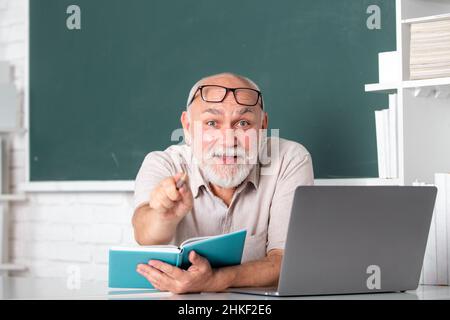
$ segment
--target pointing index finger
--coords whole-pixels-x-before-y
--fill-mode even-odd
[[[181,177],[180,177],[176,183],[176,187],[178,191],[180,189],[185,185],[187,178],[187,174],[185,171]]]

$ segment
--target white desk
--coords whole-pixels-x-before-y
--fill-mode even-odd
[[[404,293],[392,293],[345,295],[323,296],[292,297],[282,298],[230,293],[210,293],[177,295],[165,292],[157,292],[150,290],[118,290],[108,288],[107,282],[81,282],[80,289],[69,290],[64,279],[42,279],[11,277],[4,276],[0,278],[0,299],[90,299],[97,299],[101,300],[116,299],[122,300],[133,299],[159,299],[182,300],[261,300],[284,299],[317,300],[382,300],[386,299],[391,300],[426,300],[443,299],[450,300],[450,286],[420,286],[416,291],[408,291]]]

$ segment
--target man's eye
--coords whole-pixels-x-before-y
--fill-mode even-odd
[[[245,127],[251,124],[249,122],[245,120],[242,120],[238,122],[238,126],[243,127]]]
[[[211,121],[207,121],[206,124],[208,126],[210,126],[215,127],[216,125],[216,121],[209,120]]]

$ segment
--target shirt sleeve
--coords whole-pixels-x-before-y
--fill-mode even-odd
[[[273,249],[284,249],[286,240],[288,227],[292,205],[296,188],[301,185],[314,185],[314,178],[311,154],[302,152],[291,156],[287,163],[282,170],[275,190],[269,214],[269,218],[267,246],[266,253]]]
[[[134,203],[134,210],[143,205],[149,203],[150,194],[155,187],[164,179],[175,174],[174,171],[174,166],[170,158],[164,156],[164,152],[160,151],[155,151],[149,153],[145,158],[139,170],[135,180]]]

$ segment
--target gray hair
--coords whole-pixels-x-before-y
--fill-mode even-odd
[[[241,80],[248,83],[254,89],[261,91],[259,87],[255,82],[248,78],[240,75],[229,72],[226,72],[222,73],[208,76],[201,79],[194,84],[189,93],[189,95],[186,104],[186,110],[190,111],[189,110],[189,106],[192,99],[201,83],[206,79],[213,77],[219,76],[226,75],[232,76]],[[261,95],[262,102],[263,104],[263,98]]]

